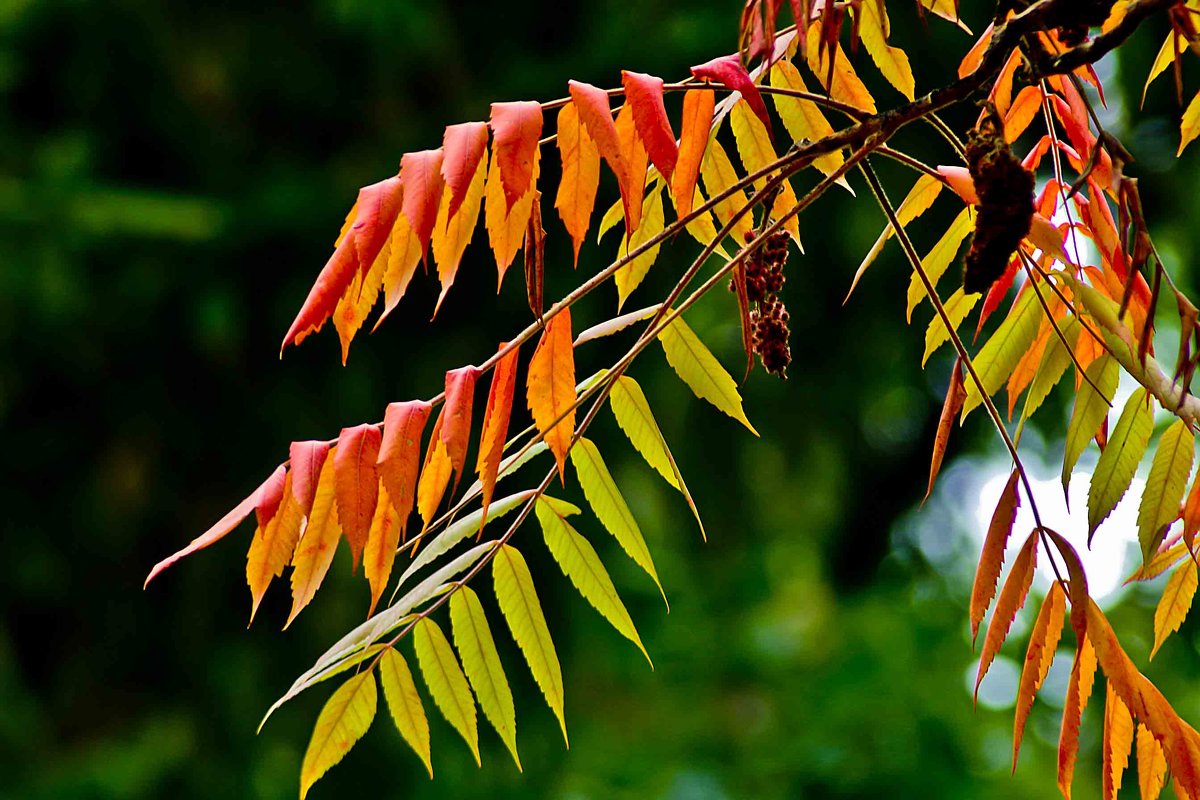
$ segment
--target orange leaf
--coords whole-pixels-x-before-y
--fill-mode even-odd
[[[288,344],[298,344],[310,333],[319,331],[326,321],[333,313],[338,302],[355,277],[358,264],[355,252],[357,236],[352,227],[321,271],[292,324],[286,334],[280,349],[280,355]]]
[[[334,557],[341,535],[335,503],[336,488],[335,463],[337,459],[336,447],[331,458],[326,458],[321,470],[308,520],[292,559],[291,585],[293,598],[292,608],[284,628],[288,627],[312,599],[326,575]]]
[[[573,100],[560,110],[557,120],[557,143],[562,163],[562,175],[556,197],[555,206],[573,242],[575,263],[577,267],[580,250],[585,239],[594,205],[599,179],[599,153],[595,141],[581,123]],[[615,143],[616,135],[614,126],[613,133]]]
[[[401,208],[402,179],[396,176],[360,189],[356,205],[358,210],[352,229],[354,242],[360,275],[365,275],[375,261],[388,239]]]
[[[485,223],[489,236],[489,241],[496,258],[498,273],[498,291],[506,272],[524,241],[534,199],[538,193],[536,187],[539,165],[539,151],[535,150],[533,158],[533,171],[528,191],[510,208],[506,207],[498,153],[493,150],[486,183],[485,196]]]
[[[1008,634],[1011,625],[1018,611],[1023,607],[1031,584],[1036,563],[1038,537],[1035,530],[1029,536],[1015,558],[1012,567],[998,598],[996,608],[989,624],[982,650],[975,685],[975,694],[977,699],[979,685]]]
[[[772,127],[765,104],[757,87],[742,64],[738,55],[733,54],[712,60],[703,64],[691,67],[690,71],[696,79],[716,81],[732,91],[739,92],[770,133]]]
[[[927,491],[922,503],[930,496],[944,456],[953,422],[961,409],[966,396],[961,359],[956,360],[939,420],[933,449]]]
[[[1004,136],[1007,141],[1014,142],[1025,131],[1042,107],[1043,96],[1040,88],[1033,86],[1026,86],[1018,94],[1015,100],[1005,114],[1004,119]]]
[[[377,300],[389,259],[390,248],[386,243],[375,262],[365,276],[357,273],[336,306],[332,317],[341,345],[342,365],[346,364],[350,344]]]
[[[474,175],[469,177],[465,196],[456,213],[452,212],[453,200],[449,192],[443,193],[432,235],[432,242],[441,288],[434,312],[435,316],[454,281],[464,252],[474,234],[483,198],[487,164],[484,156],[486,152],[486,146],[476,163]]]
[[[708,142],[715,104],[715,93],[710,90],[694,89],[686,92],[684,97],[681,133],[678,156],[671,182],[671,189],[678,216],[683,217],[691,212],[700,167]]]
[[[640,226],[646,174],[648,166],[648,153],[638,133],[633,116],[632,105],[626,104],[619,110],[615,123],[618,134],[622,156],[622,160],[626,167],[628,178],[622,190],[622,197],[626,218],[626,239]]]
[[[564,308],[548,322],[529,365],[527,381],[527,402],[538,430],[542,432],[547,445],[556,457],[561,480],[565,482],[565,462],[575,427],[576,378],[573,355],[570,308]]]
[[[372,615],[384,590],[388,583],[399,543],[401,527],[398,516],[389,499],[386,486],[380,485],[378,501],[368,534],[363,557],[364,573],[370,586],[371,601],[367,617]]]
[[[1081,720],[1092,690],[1097,661],[1096,652],[1088,637],[1084,636],[1078,643],[1064,707],[1058,754],[1058,786],[1066,800],[1070,800],[1073,775],[1078,751]]]
[[[448,126],[445,130],[443,138],[443,148],[444,156],[441,168],[441,173],[450,196],[447,216],[452,219],[457,213],[463,202],[481,164],[486,164],[485,157],[488,135],[487,124],[482,122],[470,122]]]
[[[388,264],[383,279],[383,289],[385,297],[385,307],[374,325],[373,330],[379,327],[383,320],[389,316],[403,297],[421,259],[421,247],[416,236],[406,218],[402,214],[397,216],[389,246]]]
[[[289,456],[292,479],[291,489],[302,513],[307,516],[311,509],[321,471],[330,448],[329,443],[324,441],[308,440],[290,444]]]
[[[265,592],[271,581],[282,573],[284,568],[290,563],[297,543],[304,514],[291,489],[294,469],[286,477],[278,512],[264,524],[261,519],[248,553],[246,569],[247,582],[252,594],[252,609],[250,618],[252,622]]]
[[[509,425],[516,381],[519,349],[515,347],[495,364],[487,404],[484,415],[476,466],[482,489],[482,509],[481,530],[487,519],[487,511],[492,499],[496,480]],[[508,343],[501,343],[500,349],[506,347]]]
[[[627,104],[631,105],[635,124],[651,161],[665,179],[669,181],[673,174],[678,156],[678,147],[665,108],[663,98],[663,82],[660,78],[646,74],[623,70],[622,79]]]
[[[1128,764],[1134,736],[1134,724],[1128,709],[1117,694],[1111,682],[1107,686],[1105,704],[1105,714],[1102,747],[1102,800],[1117,800],[1122,781],[1123,774]]]
[[[1137,727],[1137,749],[1139,789],[1142,800],[1156,800],[1160,795],[1166,779],[1166,762],[1162,747],[1147,727],[1139,723]]]
[[[418,401],[395,402],[388,405],[385,413],[383,434],[378,461],[379,475],[387,496],[396,512],[401,537],[413,508],[420,458],[420,446],[422,433],[431,412],[430,403]]]
[[[358,562],[365,546],[377,501],[378,473],[376,464],[379,456],[381,437],[379,429],[370,423],[349,428],[342,428],[333,457],[335,491],[338,519],[351,549],[353,569],[357,569]]]
[[[426,255],[437,217],[443,186],[442,172],[443,152],[441,148],[402,155],[400,178],[403,184],[403,200],[402,211],[417,239],[423,260]]]
[[[1003,562],[1004,553],[1016,516],[1019,499],[1017,488],[1019,473],[1014,470],[999,499],[986,535],[975,577],[970,606],[970,617],[973,642],[977,636],[980,625],[995,594]]]
[[[1057,334],[1049,318],[1042,314],[1037,332],[1032,343],[1020,358],[1009,377],[1006,387],[1008,402],[1008,419],[1011,421],[1016,402],[1032,381],[1041,363],[1044,353],[1052,338],[1057,339]],[[1056,320],[1064,315],[1065,309],[1056,295],[1047,299],[1047,304]],[[1034,287],[1030,287],[1029,291],[1034,291]]]
[[[260,525],[274,514],[279,505],[286,479],[286,466],[280,465],[259,487],[203,534],[190,542],[186,547],[155,565],[145,580],[144,587],[160,573],[181,559],[218,541],[230,532],[252,512],[262,507],[263,511],[259,513]]]
[[[628,231],[637,227],[637,221],[641,202],[633,203],[630,193],[630,179],[634,176],[625,160],[621,137],[613,120],[608,94],[603,90],[590,84],[569,80],[569,91],[580,122],[600,155],[607,162],[617,179]]]
[[[445,398],[444,421],[440,434],[450,460],[455,477],[456,486],[465,465],[467,449],[469,445],[475,384],[480,371],[475,366],[468,366],[446,372],[445,378]]]
[[[1196,535],[1200,528],[1200,471],[1198,471],[1184,505],[1181,516],[1183,521],[1183,538],[1187,545],[1189,550],[1193,550]]]
[[[498,164],[507,210],[511,211],[513,207],[529,190],[534,180],[536,154],[543,123],[541,105],[533,100],[491,104],[490,126],[494,137],[494,157]]]
[[[1060,583],[1054,582],[1044,599],[1030,637],[1018,688],[1014,721],[1013,760],[1014,773],[1029,711],[1052,663],[1063,626],[1066,597]]]
[[[416,504],[423,523],[423,531],[431,523],[444,495],[453,470],[446,446],[441,437],[445,408],[443,408],[436,420],[422,468],[416,491]]]
[[[991,41],[994,26],[989,24],[980,37],[964,57],[960,63],[957,74],[960,79],[972,73],[980,66],[984,53]]]

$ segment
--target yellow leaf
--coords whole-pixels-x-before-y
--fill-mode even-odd
[[[743,98],[736,103],[730,113],[730,126],[735,138],[735,142],[743,167],[749,175],[767,167],[778,159],[766,127],[758,116],[751,110],[748,102]],[[797,205],[797,198],[789,180],[785,179],[781,185],[781,189],[774,202],[770,216],[777,219],[781,218]],[[784,227],[799,243],[799,231],[797,218],[794,214],[784,223]],[[765,186],[767,179],[762,178],[752,184],[757,191]]]
[[[1179,36],[1173,30],[1168,33],[1151,66],[1145,82],[1141,98],[1140,105],[1144,105],[1145,99],[1150,85],[1158,76],[1168,68],[1187,45],[1185,37]]]
[[[794,141],[817,141],[834,133],[833,129],[815,102],[802,98],[780,94],[772,94],[772,100],[785,128]],[[771,86],[804,93],[809,91],[796,67],[787,59],[779,59],[768,74]],[[837,171],[845,161],[840,150],[820,156],[814,160],[813,166],[825,175],[829,175]],[[844,177],[837,182],[853,194]]]
[[[904,51],[887,44],[890,26],[886,10],[882,3],[867,0],[854,7],[858,13],[859,33],[862,43],[885,78],[911,102],[915,96],[915,84],[908,58]]]
[[[1130,397],[1099,459],[1089,487],[1088,504],[1089,542],[1099,524],[1106,518],[1126,492],[1149,441],[1153,428],[1153,412],[1145,388],[1139,388]],[[1148,561],[1150,556],[1143,541],[1144,560]]]
[[[527,403],[535,423],[556,458],[560,479],[564,480],[566,454],[570,448],[575,426],[576,385],[570,308],[564,308],[548,321],[529,364],[527,379]]]
[[[1155,640],[1150,656],[1152,658],[1170,634],[1178,630],[1189,612],[1196,592],[1198,579],[1196,562],[1191,558],[1186,558],[1171,575],[1164,589],[1154,615],[1154,624]]]
[[[702,245],[707,247],[716,237],[718,230],[714,224],[711,212],[706,211],[688,222],[685,228],[688,233]],[[697,208],[707,201],[699,187],[694,192],[693,209]],[[729,260],[730,256],[723,246],[719,243],[714,247],[714,252],[720,255],[724,259]]]
[[[356,271],[349,288],[336,305],[333,315],[333,321],[340,340],[343,365],[347,360],[349,347],[353,338],[362,325],[378,298],[390,258],[390,245],[386,242],[365,277]]]
[[[1200,133],[1200,91],[1193,98],[1185,110],[1181,120],[1181,142],[1177,154],[1177,158],[1183,151]]]
[[[971,207],[965,207],[954,220],[939,240],[920,262],[931,283],[935,288],[941,277],[955,258],[963,241],[974,229],[975,220]],[[907,320],[911,323],[912,313],[918,304],[927,297],[927,291],[915,269],[911,276],[907,294]]]
[[[423,530],[432,522],[443,497],[453,471],[453,465],[446,445],[441,436],[444,408],[435,422],[433,432],[430,438],[416,490],[416,505],[423,522]]]
[[[509,209],[505,196],[499,166],[497,154],[493,152],[486,182],[484,206],[485,222],[490,244],[496,259],[498,271],[497,292],[502,284],[504,275],[523,243],[535,196],[539,193],[536,187],[539,172],[540,150],[535,148],[530,185],[526,192]]]
[[[432,247],[440,281],[441,287],[434,314],[436,314],[455,279],[462,256],[474,233],[477,223],[484,192],[487,157],[485,146],[466,194],[452,219],[448,219],[449,207],[453,192],[443,191],[432,235]]]
[[[1075,465],[1084,450],[1095,435],[1107,413],[1118,384],[1120,372],[1118,363],[1111,355],[1103,354],[1086,367],[1087,380],[1079,386],[1066,437],[1062,481],[1065,495]],[[1100,390],[1092,389],[1093,385]]]
[[[1031,286],[1021,295],[1008,315],[973,360],[974,366],[988,396],[994,395],[1002,386],[1035,337],[1043,312]],[[967,395],[961,415],[962,420],[983,401],[976,381],[968,377],[966,381]]]
[[[920,0],[921,5],[936,15],[946,20],[954,23],[966,33],[971,34],[972,32],[961,20],[958,13],[958,4],[957,0]]]
[[[872,114],[878,113],[874,101],[850,64],[840,45],[835,42],[833,50],[833,59],[832,82],[827,88],[831,98]],[[811,25],[808,30],[805,58],[810,69],[816,78],[824,85],[830,76],[829,62],[830,50],[821,46],[820,39],[821,34],[820,25]]]
[[[415,649],[420,669],[433,700],[445,718],[463,738],[474,756],[477,766],[481,764],[478,743],[477,721],[474,700],[465,677],[447,639],[438,625],[428,618],[422,618],[417,623],[413,631]]]
[[[1129,711],[1115,690],[1114,685],[1109,681],[1106,692],[1104,728],[1102,746],[1102,772],[1103,800],[1117,800],[1122,782],[1123,773],[1128,765],[1134,736],[1134,723]]]
[[[288,627],[304,607],[310,602],[323,580],[333,560],[341,535],[335,508],[334,448],[331,448],[321,470],[312,506],[307,523],[300,537],[292,562],[291,584],[293,599],[292,609],[284,628]]]
[[[1152,554],[1157,550],[1167,526],[1177,518],[1194,458],[1194,437],[1184,420],[1176,420],[1160,438],[1143,494],[1138,514],[1139,537],[1144,553]]]
[[[493,561],[494,586],[499,606],[508,626],[549,706],[559,722],[566,743],[567,739],[564,711],[564,692],[560,665],[529,570],[522,555],[515,548],[502,544]]]
[[[1150,561],[1139,566],[1123,583],[1126,584],[1137,581],[1145,581],[1154,579],[1172,567],[1188,554],[1186,542],[1180,541],[1169,548],[1157,552]]]
[[[1157,800],[1165,783],[1166,773],[1166,759],[1161,746],[1151,731],[1143,724],[1138,723],[1137,728],[1137,749],[1139,789],[1142,800]]]
[[[699,398],[707,400],[719,410],[745,425],[755,436],[759,435],[745,415],[737,384],[681,317],[676,317],[658,336],[668,362],[679,376]]]
[[[625,258],[631,250],[635,250],[663,231],[665,222],[662,198],[662,182],[657,182],[645,196],[639,226],[632,236],[623,239],[618,254],[618,258]],[[642,281],[657,259],[660,247],[657,243],[652,247],[623,266],[615,273],[614,278],[618,294],[618,311],[622,307],[629,296]]]
[[[248,552],[246,569],[247,581],[252,593],[252,610],[250,618],[252,622],[265,591],[273,578],[282,575],[284,568],[291,562],[304,518],[301,506],[294,498],[291,486],[291,472],[285,478],[281,504],[267,525],[257,529]]]
[[[380,682],[395,725],[402,737],[424,763],[432,780],[433,773],[428,722],[423,705],[407,662],[399,652],[389,647],[383,650],[379,664]]]
[[[385,306],[372,329],[376,329],[395,308],[403,297],[421,259],[421,243],[403,214],[398,214],[388,245],[388,255],[387,266],[383,279],[383,289],[385,297]]]
[[[963,290],[960,286],[943,304],[948,316],[956,330],[983,295],[979,293],[965,295]],[[942,345],[949,340],[949,333],[940,314],[935,314],[926,331],[925,338],[926,345],[921,364],[925,365],[931,355]]]
[[[897,220],[903,228],[930,208],[943,186],[942,182],[927,174],[922,174],[917,180],[896,211]],[[895,231],[889,222],[859,265],[843,303],[847,301],[867,269],[879,255],[888,239],[894,235]]]
[[[351,677],[329,699],[319,715],[302,764],[300,780],[300,798],[303,800],[314,783],[343,758],[368,729],[375,716],[377,705],[377,690],[373,673],[366,671]]]
[[[363,557],[364,574],[368,581],[371,593],[371,600],[368,617],[372,615],[389,580],[400,538],[400,522],[382,481],[378,488],[378,500],[368,534]]]
[[[586,438],[581,438],[571,452],[571,461],[574,466],[582,489],[596,516],[631,558],[636,563],[655,581],[666,603],[666,596],[640,529],[594,443]]]
[[[654,469],[673,487],[683,494],[696,519],[703,537],[706,538],[703,525],[694,502],[650,408],[640,385],[632,378],[622,375],[614,382],[609,399],[609,405],[618,424],[634,447],[648,464]]]
[[[450,598],[450,615],[455,645],[461,657],[463,667],[485,716],[493,726],[510,752],[519,770],[521,765],[517,750],[515,710],[512,694],[481,603],[474,591],[463,585]]]
[[[580,122],[574,102],[570,102],[560,110],[557,120],[557,145],[561,155],[562,175],[555,201],[555,206],[573,242],[575,263],[577,266],[580,249],[585,238],[593,209],[600,175],[600,156],[597,146]]]
[[[706,194],[712,199],[735,185],[740,180],[725,150],[718,140],[714,138],[710,141],[701,165],[701,174]],[[719,223],[723,227],[744,207],[747,201],[745,193],[740,189],[716,204],[713,210]],[[753,226],[751,213],[747,212],[741,216],[735,224],[730,234],[739,249],[746,240],[746,234],[752,231]]]

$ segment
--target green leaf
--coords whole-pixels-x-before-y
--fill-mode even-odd
[[[931,283],[935,287],[947,268],[954,260],[963,241],[974,230],[974,215],[970,206],[962,210],[939,240],[920,262]],[[907,294],[907,320],[911,322],[913,309],[927,296],[927,291],[915,269],[911,276]]]
[[[662,198],[662,182],[657,182],[644,199],[640,224],[631,237],[623,238],[618,253],[618,258],[624,258],[630,251],[638,248],[663,231],[665,222]],[[642,281],[658,257],[660,245],[655,245],[619,269],[613,277],[618,293],[618,311],[622,307],[629,296]]]
[[[395,725],[404,740],[423,761],[432,780],[433,774],[428,721],[411,672],[404,657],[395,649],[388,647],[383,651],[379,665],[380,682]]]
[[[377,690],[373,673],[366,671],[351,677],[330,697],[319,715],[302,764],[300,782],[300,798],[303,800],[314,783],[343,758],[368,729],[375,716],[377,704]]]
[[[976,373],[982,382],[988,396],[994,395],[1004,384],[1035,338],[1044,312],[1036,298],[1036,292],[1031,287],[1023,292],[1010,312],[972,361]],[[967,393],[959,421],[965,420],[969,413],[983,401],[977,383],[968,375],[965,381]]]
[[[571,526],[565,517],[578,511],[574,507],[543,495],[538,501],[535,511],[548,547],[564,574],[591,605],[621,634],[637,645],[649,662],[653,665],[628,612],[621,600],[604,566],[591,544]]]
[[[1099,460],[1089,488],[1088,502],[1089,542],[1099,524],[1108,516],[1127,490],[1148,444],[1153,428],[1153,407],[1145,388],[1139,388],[1128,400]]]
[[[1116,360],[1108,354],[1103,354],[1094,360],[1086,369],[1086,376],[1090,381],[1080,383],[1066,437],[1062,481],[1065,495],[1067,492],[1072,472],[1081,454],[1095,435],[1108,412],[1119,381],[1119,366]]]
[[[559,721],[564,739],[568,744],[564,712],[564,692],[560,665],[529,570],[523,557],[516,549],[508,545],[502,545],[494,559],[492,568],[495,592],[503,616],[549,706]]]
[[[513,757],[518,769],[522,769],[516,745],[516,723],[513,697],[481,603],[475,592],[467,586],[462,586],[450,598],[449,605],[454,641],[462,660],[463,667],[485,716],[498,733]]]
[[[981,293],[966,295],[960,286],[943,304],[946,311],[955,329],[959,326],[981,298]],[[926,331],[925,339],[926,345],[921,364],[923,368],[929,358],[938,348],[949,340],[949,333],[940,314],[935,314]]]
[[[640,385],[632,378],[622,375],[614,383],[610,392],[609,405],[618,424],[634,447],[648,464],[654,469],[672,486],[681,492],[692,511],[701,530],[702,537],[706,539],[703,525],[694,502],[666,442],[658,426]]]
[[[638,525],[594,443],[582,436],[571,451],[570,456],[584,494],[597,517],[630,557],[653,579],[666,601],[666,596],[656,571],[651,555]]]
[[[414,644],[421,671],[431,695],[444,717],[458,732],[467,744],[477,764],[481,765],[474,698],[449,642],[438,625],[428,618],[422,618],[416,625],[414,631]]]
[[[1144,562],[1148,562],[1157,550],[1165,534],[1166,527],[1179,516],[1179,510],[1193,462],[1194,454],[1194,436],[1183,420],[1176,420],[1163,434],[1158,444],[1142,498],[1138,516],[1139,536]]]
[[[679,376],[699,398],[706,400],[720,410],[743,424],[757,436],[757,432],[746,417],[735,381],[681,317],[677,317],[658,335],[668,362]]]
[[[1047,347],[1043,354],[1030,386],[1022,414],[1022,419],[1027,419],[1038,409],[1072,363],[1071,353],[1056,334],[1051,333]],[[1081,330],[1081,325],[1074,316],[1070,316],[1058,325],[1064,339],[1074,347]]]

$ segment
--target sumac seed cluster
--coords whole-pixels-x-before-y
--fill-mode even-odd
[[[750,313],[753,352],[757,354],[767,372],[782,377],[786,377],[786,369],[791,359],[789,343],[790,331],[788,324],[789,315],[779,295],[785,282],[784,269],[787,260],[790,235],[784,230],[779,230],[766,239],[760,247],[744,260],[747,296],[751,306]],[[753,234],[748,233],[747,238],[753,238]]]

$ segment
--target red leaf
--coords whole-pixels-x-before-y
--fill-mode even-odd
[[[267,525],[275,515],[279,508],[282,500],[286,479],[286,468],[277,468],[262,486],[262,493],[255,507],[256,518],[258,526],[263,527]]]
[[[390,403],[385,412],[383,433],[378,462],[379,475],[391,502],[397,513],[402,538],[413,507],[421,453],[421,437],[431,412],[431,405],[423,400]]]
[[[1013,565],[1002,589],[984,641],[975,684],[975,694],[977,699],[979,685],[1004,641],[1015,617],[1024,604],[1031,584],[1036,563],[1038,537],[1035,530],[1029,536],[1014,560]]]
[[[378,473],[376,464],[379,456],[381,437],[379,429],[370,423],[342,429],[333,457],[337,518],[351,550],[353,569],[356,569],[367,540],[378,497]]]
[[[257,511],[260,506],[267,508],[273,506],[277,508],[282,495],[283,486],[286,475],[286,466],[280,465],[259,487],[203,534],[192,541],[186,547],[155,565],[146,579],[144,587],[160,573],[181,559],[218,541],[230,532],[253,511]]]
[[[304,515],[308,515],[311,509],[322,467],[330,449],[329,443],[324,441],[310,440],[309,441],[293,442],[289,449],[289,454],[292,477],[292,492]]]
[[[318,331],[333,313],[339,300],[354,278],[358,265],[356,253],[357,233],[352,227],[321,271],[296,317],[286,334],[280,349],[280,357],[288,344],[299,344],[309,333]]]
[[[365,275],[374,263],[390,235],[401,206],[401,179],[396,176],[360,189],[356,204],[357,214],[352,227],[360,276]]]
[[[456,486],[465,465],[470,436],[475,383],[480,373],[479,369],[472,365],[447,372],[445,378],[445,403],[444,422],[440,434],[450,460],[454,473]]]
[[[589,84],[570,80],[569,90],[580,121],[600,154],[616,177],[623,204],[627,230],[636,227],[640,212],[640,202],[636,204],[630,193],[630,181],[633,176],[625,158],[620,135],[613,119],[607,92]]]
[[[484,416],[476,467],[482,488],[482,514],[481,527],[486,524],[488,507],[492,499],[509,423],[513,401],[518,363],[519,349],[515,347],[495,364]],[[501,343],[500,350],[508,344]]]
[[[1020,265],[1020,254],[1015,254],[1002,276],[992,285],[987,294],[980,314],[975,335],[977,337],[986,321],[990,316],[1000,305],[1011,287]]]
[[[451,191],[447,219],[453,218],[463,202],[485,151],[488,137],[487,124],[482,122],[470,122],[449,126],[445,130],[443,140],[443,157],[441,173],[446,185]]]
[[[678,216],[683,217],[691,212],[696,184],[704,154],[707,147],[715,103],[715,93],[710,90],[688,90],[684,97],[679,155],[671,182],[671,189]]]
[[[730,90],[739,92],[762,122],[770,135],[772,128],[766,107],[756,86],[737,55],[734,54],[712,60],[703,64],[691,67],[692,76],[702,80],[713,80],[723,85]]]
[[[1063,626],[1066,598],[1060,583],[1054,582],[1044,599],[1030,637],[1018,688],[1014,721],[1013,768],[1014,773],[1027,719],[1035,698],[1052,664]]]
[[[542,113],[540,104],[533,101],[492,103],[490,123],[494,138],[494,152],[499,164],[500,174],[508,211],[527,192],[532,178],[534,155],[542,129]]]
[[[443,163],[443,151],[439,149],[403,154],[401,161],[401,179],[403,183],[403,213],[417,238],[423,260],[426,256],[437,216],[443,185],[441,170]]]
[[[649,158],[666,180],[671,180],[678,157],[678,149],[665,108],[663,98],[663,81],[658,77],[630,71],[621,71],[627,102],[632,106],[635,124],[648,152]]]
[[[1004,553],[1016,516],[1019,499],[1017,488],[1018,472],[1014,470],[1000,497],[986,535],[975,577],[970,606],[970,617],[973,642],[977,636],[978,629],[995,594],[1003,562]]]
[[[930,496],[943,459],[954,419],[960,411],[966,396],[961,358],[955,360],[950,384],[948,388],[938,425],[932,455],[927,491],[922,503]]]

